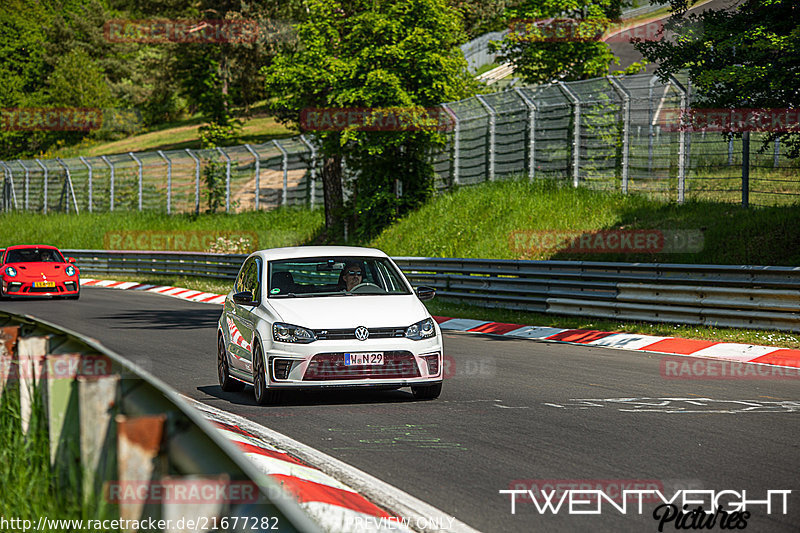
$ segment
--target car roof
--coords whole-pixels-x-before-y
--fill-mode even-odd
[[[387,255],[380,250],[373,248],[346,246],[301,246],[297,247],[274,248],[257,251],[253,255],[262,257],[266,261],[333,256],[387,257]]]
[[[16,245],[8,246],[5,250],[26,249],[34,248],[39,249],[51,249],[61,251],[57,247],[50,245],[31,244],[33,245]]]

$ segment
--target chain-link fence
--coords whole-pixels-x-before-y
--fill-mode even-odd
[[[800,161],[786,158],[777,142],[766,151],[760,151],[763,133],[754,133],[747,152],[742,139],[728,139],[724,133],[672,127],[664,117],[686,109],[693,98],[687,79],[676,78],[665,84],[648,74],[518,88],[441,105],[452,120],[453,128],[447,132],[445,146],[432,154],[437,190],[448,190],[455,185],[470,185],[510,176],[567,180],[575,187],[643,194],[667,200],[706,199],[728,202],[747,201],[758,206],[800,202]],[[206,210],[209,197],[218,198],[219,208],[229,212],[265,209],[286,205],[321,206],[323,195],[315,137],[306,135],[259,144],[200,150],[172,150],[73,158],[0,161],[4,174],[3,209],[74,212],[128,210],[153,210],[176,213]]]

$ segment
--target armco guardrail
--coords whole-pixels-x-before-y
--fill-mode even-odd
[[[442,298],[464,301],[480,306],[516,309],[548,313],[663,322],[800,331],[800,267],[741,266],[554,261],[424,258],[400,257],[394,259],[414,284],[434,286]],[[75,257],[84,275],[121,273],[144,276],[149,274],[198,275],[233,280],[245,256],[175,252],[127,252],[80,250],[65,250],[67,254]]]
[[[169,387],[139,367],[88,338],[32,317],[0,311],[0,399],[5,409],[18,409],[24,434],[45,416],[50,446],[51,467],[58,478],[76,483],[87,509],[96,509],[99,516],[85,515],[82,519],[128,520],[110,527],[123,531],[152,528],[131,524],[158,524],[157,530],[168,531],[226,529],[246,530],[241,525],[261,524],[265,518],[280,531],[320,531],[297,504],[274,482],[260,472],[198,412]],[[13,491],[15,487],[4,487],[3,491]]]

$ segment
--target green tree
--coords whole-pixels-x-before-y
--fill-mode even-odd
[[[464,58],[457,45],[464,40],[459,15],[442,0],[411,0],[389,1],[358,0],[345,2],[321,0],[309,0],[307,17],[296,26],[300,45],[285,51],[263,70],[267,92],[274,98],[273,110],[282,122],[300,124],[301,111],[316,108],[379,108],[400,107],[417,111],[466,96],[471,87]],[[350,213],[357,235],[368,235],[415,205],[431,188],[433,172],[428,160],[429,148],[438,139],[438,133],[424,129],[374,132],[353,127],[340,131],[318,131],[323,161],[321,173],[325,198],[326,229],[329,241],[341,238],[343,225],[342,159],[356,176]],[[404,199],[398,200],[394,193],[396,179],[404,183]]]
[[[515,7],[506,10],[505,18],[512,31],[496,46],[502,60],[514,64],[515,72],[528,83],[543,83],[554,79],[565,80],[576,80],[607,75],[609,64],[618,62],[608,45],[598,39],[621,14],[623,0],[528,0]]]
[[[706,10],[700,13],[686,13],[690,0],[658,0],[662,3],[670,2],[672,15],[664,28],[680,36],[676,40],[639,41],[634,45],[650,61],[659,64],[655,73],[663,79],[683,70],[687,71],[695,92],[694,106],[731,109],[776,108],[800,108],[800,4],[795,0],[744,0],[727,10]],[[788,157],[800,157],[800,134],[774,131],[766,136],[764,148],[776,138],[781,138],[786,144]]]

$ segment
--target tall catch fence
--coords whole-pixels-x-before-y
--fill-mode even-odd
[[[642,194],[668,201],[702,199],[767,206],[800,202],[800,161],[788,159],[778,142],[761,151],[764,132],[745,133],[748,138],[732,139],[723,131],[680,128],[675,118],[691,107],[694,96],[687,78],[672,78],[665,84],[649,74],[522,87],[441,105],[452,121],[443,146],[432,153],[438,191],[514,176],[563,180],[577,187]],[[218,199],[221,209],[232,212],[296,205],[313,207],[323,200],[318,144],[310,134],[258,144],[199,150],[168,150],[93,157],[0,161],[4,176],[2,203],[4,210],[67,211],[155,210],[170,213],[205,211],[209,195]],[[345,169],[345,181],[353,176]]]

